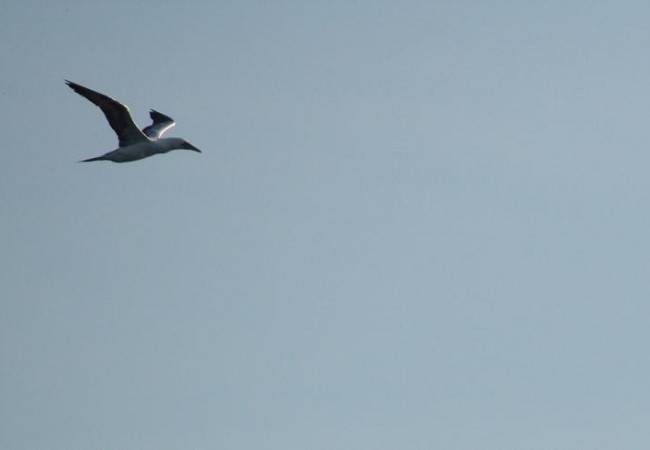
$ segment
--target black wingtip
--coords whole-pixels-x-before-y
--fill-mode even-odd
[[[72,81],[66,79],[65,81],[66,85],[76,92],[81,94],[80,91],[80,89],[84,89],[84,87]]]
[[[154,123],[171,122],[175,121],[172,118],[153,109],[151,109],[150,112],[150,116]]]

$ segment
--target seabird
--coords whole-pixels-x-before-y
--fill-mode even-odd
[[[181,138],[161,138],[162,134],[175,125],[174,119],[152,109],[149,113],[153,123],[141,130],[135,124],[130,114],[128,107],[109,97],[73,82],[65,80],[66,84],[77,93],[86,98],[101,109],[110,125],[117,135],[119,144],[117,149],[100,156],[84,160],[79,162],[101,161],[105,160],[119,163],[135,161],[157,154],[166,153],[172,150],[183,149],[201,152],[200,150]]]

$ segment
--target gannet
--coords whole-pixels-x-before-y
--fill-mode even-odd
[[[154,110],[150,110],[150,116],[153,123],[141,130],[137,128],[130,114],[128,107],[109,97],[73,82],[65,80],[66,84],[76,92],[90,101],[102,110],[111,127],[117,133],[119,145],[117,149],[100,156],[83,160],[79,162],[100,161],[104,160],[119,163],[135,161],[157,154],[166,153],[172,150],[182,149],[191,150],[201,153],[200,150],[181,138],[161,138],[163,133],[176,124],[172,118]]]

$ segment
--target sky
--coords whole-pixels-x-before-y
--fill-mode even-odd
[[[515,449],[649,449],[650,237],[650,81],[650,3],[638,1],[389,1],[385,0],[158,2],[68,2],[6,2],[0,9],[2,163],[0,167],[0,449],[155,450],[190,449],[272,450]],[[129,105],[136,123],[146,126],[150,107],[172,116],[178,123],[167,135],[186,138],[204,153],[178,151],[126,164],[76,162],[114,149],[118,141],[98,108],[66,87],[64,78],[95,89]]]

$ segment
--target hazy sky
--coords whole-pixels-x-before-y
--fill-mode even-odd
[[[0,448],[15,450],[174,450],[178,449],[279,450],[466,450],[650,449],[650,282],[650,3],[639,1],[332,1],[128,2],[6,2],[0,9],[2,163],[0,167]],[[180,151],[127,164],[76,162],[114,149],[118,141],[98,108],[66,87],[63,79],[76,81],[128,104],[137,123],[147,125],[149,107],[170,115],[179,123],[167,135],[184,137],[204,153]]]

